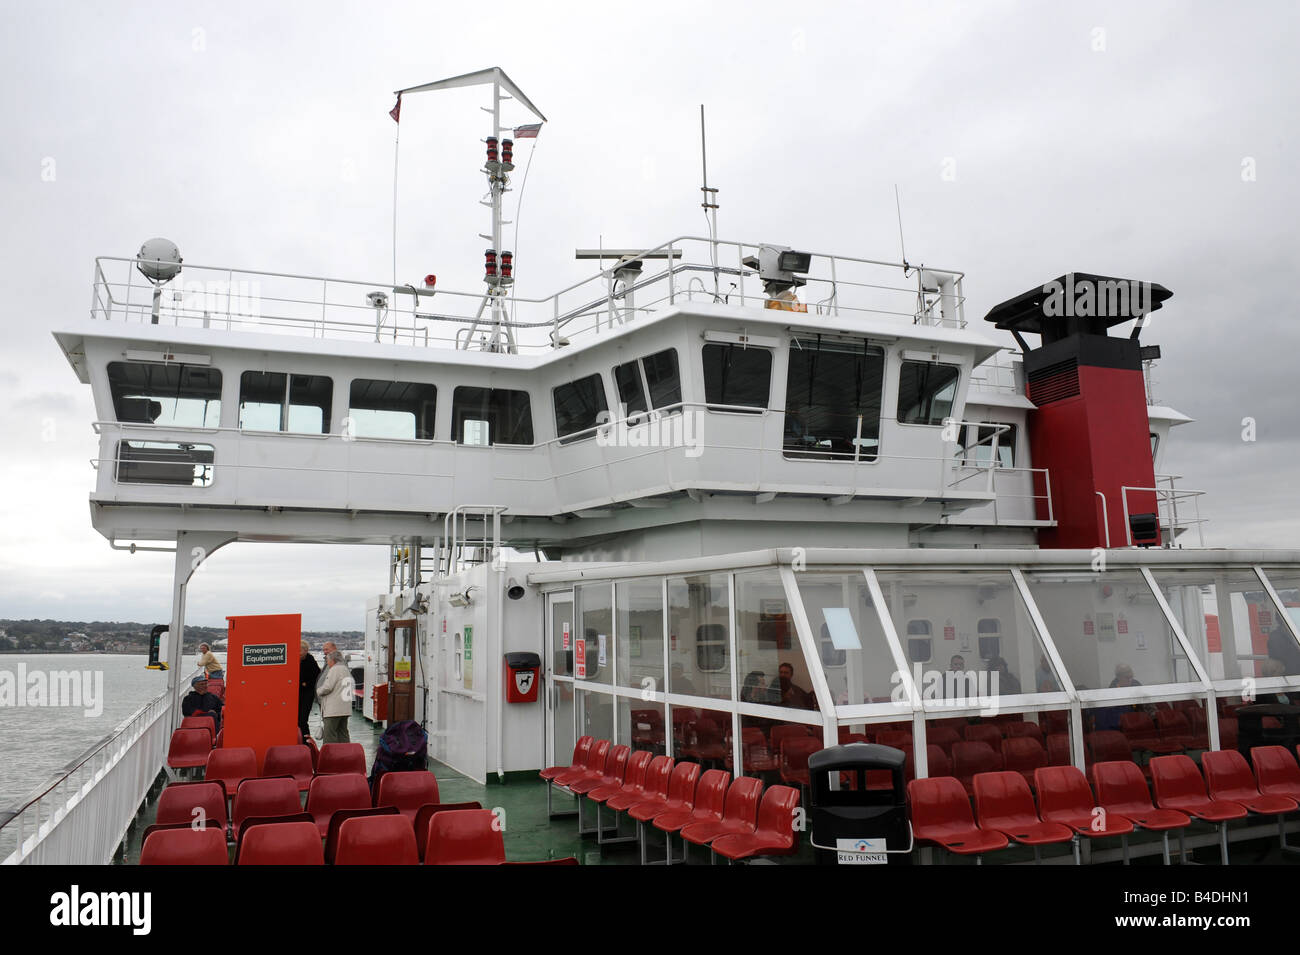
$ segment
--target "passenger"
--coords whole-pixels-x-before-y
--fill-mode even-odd
[[[300,644],[300,684],[298,694],[298,724],[304,740],[310,737],[309,718],[316,695],[316,686],[322,670],[311,653],[308,642],[304,640]]]
[[[1124,713],[1136,712],[1144,708],[1137,705],[1124,705],[1100,708],[1095,711],[1094,722],[1094,730],[1099,731],[1120,730],[1120,718]],[[1124,662],[1115,666],[1115,677],[1109,684],[1109,688],[1139,686],[1143,685],[1134,678],[1132,667]]]
[[[690,680],[685,677],[683,664],[678,662],[672,664],[671,671],[670,692],[687,695],[698,695],[696,688]]]
[[[199,655],[198,666],[205,670],[205,675],[210,679],[223,679],[223,668],[217,658],[211,651],[210,645],[206,643],[200,643],[198,649]]]
[[[788,662],[780,663],[778,681],[779,705],[803,709],[816,709],[815,698],[812,693],[797,686],[793,681],[793,666]]]
[[[745,678],[741,689],[740,696],[741,701],[746,702],[767,704],[770,700],[765,675],[762,671],[750,671]]]
[[[999,656],[993,658],[990,662],[990,667],[997,675],[997,687],[998,695],[1017,695],[1023,692],[1020,682],[1016,676],[1010,672],[1008,663],[1003,657]]]
[[[1281,675],[1300,674],[1300,648],[1285,625],[1280,623],[1270,633],[1267,640],[1267,651],[1269,658],[1280,662],[1284,669]]]
[[[208,692],[208,686],[207,679],[203,676],[197,676],[191,680],[192,690],[183,698],[181,708],[183,716],[212,716],[219,731],[221,727],[221,718],[222,700],[214,694]]]
[[[354,693],[352,676],[345,664],[343,654],[336,649],[326,657],[326,670],[316,688],[316,695],[320,699],[323,718],[322,743],[350,742],[348,727]]]
[[[965,666],[964,657],[959,654],[955,654],[951,657],[950,662],[949,671],[954,672],[965,672]]]
[[[1261,664],[1260,677],[1266,678],[1287,676],[1286,665],[1281,659],[1270,657]],[[1290,696],[1286,693],[1268,693],[1258,695],[1253,702],[1260,704],[1290,704]]]
[[[1036,675],[1037,692],[1057,692],[1060,688],[1045,654],[1041,654]]]

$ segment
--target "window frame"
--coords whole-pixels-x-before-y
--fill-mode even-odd
[[[944,427],[947,419],[953,418],[961,385],[961,375],[962,365],[948,361],[930,361],[913,358],[902,358],[899,363],[898,386],[896,392],[896,408],[894,417],[898,425],[920,427]],[[903,418],[903,370],[908,365],[917,365],[933,368],[950,368],[954,370],[955,376],[952,382],[953,396],[948,412],[937,421],[933,420],[933,413],[929,414],[925,420],[908,420]],[[931,409],[933,405],[933,396],[930,400]]]

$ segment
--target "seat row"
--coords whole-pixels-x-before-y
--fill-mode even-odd
[[[328,743],[318,751],[305,744],[275,746],[268,747],[260,770],[255,751],[249,747],[200,748],[205,730],[179,729],[173,733],[167,764],[172,769],[203,767],[205,780],[222,782],[231,796],[243,780],[263,776],[292,775],[298,783],[300,791],[306,791],[314,776],[344,773],[366,773],[365,752],[360,743]]]
[[[579,830],[585,834],[595,833],[601,845],[637,839],[643,864],[647,863],[647,830],[650,826],[665,834],[665,862],[686,861],[689,844],[709,847],[713,853],[732,861],[793,854],[798,851],[795,819],[801,791],[785,785],[771,785],[764,791],[761,779],[743,776],[733,779],[730,772],[719,768],[702,771],[699,763],[638,750],[585,736],[577,740],[570,765],[550,767],[540,772],[549,792],[555,788],[579,798]],[[582,807],[585,800],[596,806],[596,824],[593,830],[583,830]],[[636,823],[636,837],[623,838],[617,836],[620,813]],[[684,852],[680,860],[672,857],[672,836],[681,838]],[[607,808],[615,813],[614,830],[606,830],[601,813]]]
[[[1127,863],[1127,835],[1139,828],[1162,833],[1164,863],[1170,862],[1168,833],[1177,829],[1182,844],[1184,830],[1194,820],[1219,826],[1222,862],[1228,863],[1227,822],[1252,815],[1278,818],[1279,838],[1285,846],[1285,814],[1296,811],[1300,802],[1300,765],[1288,750],[1277,745],[1251,749],[1253,768],[1237,750],[1204,752],[1200,769],[1188,755],[1174,754],[1154,757],[1149,764],[1155,804],[1141,768],[1129,760],[1098,762],[1091,767],[1092,786],[1075,766],[1041,767],[1033,773],[1038,806],[1024,775],[1006,771],[977,774],[973,779],[974,817],[965,787],[954,777],[934,777],[908,782],[908,798],[915,838],[957,854],[977,856],[1016,843],[1034,848],[1036,860],[1043,845],[1071,842],[1079,862],[1079,837],[1095,838],[1122,837]]]

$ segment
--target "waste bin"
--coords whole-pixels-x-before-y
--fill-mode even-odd
[[[1238,750],[1252,766],[1250,751],[1254,746],[1281,745],[1293,754],[1300,739],[1300,706],[1270,703],[1266,704],[1257,704],[1239,707],[1235,712],[1238,723]]]
[[[539,672],[541,667],[540,655],[530,652],[511,652],[504,655],[506,703],[532,703],[538,699]]]
[[[900,750],[876,744],[853,743],[826,748],[809,757],[811,839],[819,865],[910,864],[912,837],[907,807],[904,770],[905,754]]]

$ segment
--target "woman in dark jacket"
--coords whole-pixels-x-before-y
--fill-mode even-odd
[[[320,673],[320,667],[310,652],[308,643],[304,639],[300,646],[300,679],[298,709],[298,725],[305,741],[309,735],[308,720],[315,697],[316,684]]]

